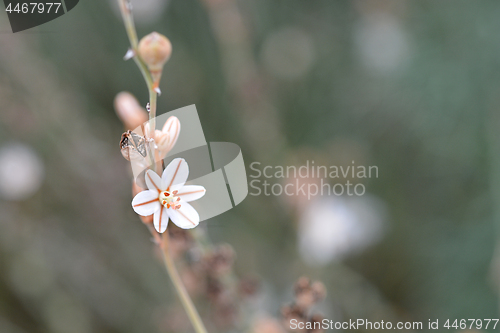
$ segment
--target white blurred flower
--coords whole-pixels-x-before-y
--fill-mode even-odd
[[[284,79],[296,79],[306,74],[312,65],[315,59],[315,51],[313,41],[311,37],[303,31],[297,28],[291,27],[287,27],[271,34],[265,40],[262,50],[262,59],[267,69],[275,76]]]
[[[176,158],[166,167],[161,177],[151,170],[147,171],[145,177],[148,190],[138,193],[134,198],[132,202],[132,206],[135,212],[142,216],[147,216],[154,215],[154,224],[155,228],[158,232],[162,233],[166,230],[169,219],[180,228],[189,229],[196,227],[199,223],[200,218],[197,212],[188,202],[196,200],[204,196],[206,191],[203,186],[189,185],[184,185],[188,177],[189,169],[185,160],[181,158]]]
[[[298,235],[300,253],[304,260],[310,264],[323,265],[335,260],[340,260],[349,254],[359,252],[380,240],[383,234],[384,224],[386,218],[385,207],[379,200],[370,196],[361,197],[319,197],[311,202],[301,216]]]
[[[410,47],[408,37],[406,33],[398,20],[391,15],[382,13],[373,13],[363,17],[358,23],[354,31],[354,41],[358,55],[363,64],[370,70],[381,73],[386,73],[391,72],[398,68],[410,55]]]
[[[44,168],[42,162],[34,150],[29,146],[19,143],[10,143],[0,148],[0,196],[7,200],[12,200],[14,201],[27,199],[37,191],[41,185],[44,178]]]

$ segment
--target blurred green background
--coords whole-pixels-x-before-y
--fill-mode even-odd
[[[308,159],[322,165],[377,165],[380,177],[364,180],[368,194],[362,197],[308,199],[250,195],[240,206],[204,223],[213,241],[231,243],[237,254],[236,273],[259,275],[263,286],[257,304],[258,311],[277,317],[282,304],[290,301],[293,282],[303,274],[324,282],[329,292],[319,311],[328,318],[342,320],[354,319],[423,321],[439,319],[498,318],[500,198],[500,74],[500,3],[493,1],[333,1],[133,0],[139,37],[155,30],[169,37],[173,45],[173,54],[164,71],[159,102],[159,114],[195,103],[208,141],[233,141],[241,147],[247,166],[256,161],[263,165],[304,165]],[[125,90],[134,94],[143,106],[147,101],[147,89],[133,61],[122,61],[129,44],[115,2],[111,1],[84,1],[61,18],[25,32],[11,34],[6,15],[0,15],[0,332],[165,332],[164,318],[178,302],[146,230],[132,210],[129,166],[120,153],[118,145],[123,128],[112,107],[115,94]]]

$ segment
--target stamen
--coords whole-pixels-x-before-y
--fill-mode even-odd
[[[167,190],[162,192],[160,190],[159,198],[161,205],[169,209],[171,208],[171,209],[175,210],[180,208],[179,202],[181,201],[181,198],[174,195],[178,193],[178,191],[174,191],[170,192]]]

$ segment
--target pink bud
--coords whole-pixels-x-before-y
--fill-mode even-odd
[[[138,46],[138,52],[140,57],[146,64],[152,75],[155,85],[158,86],[164,64],[167,62],[171,55],[172,51],[172,46],[168,38],[156,32],[152,32],[141,39]]]
[[[132,130],[136,128],[141,125],[148,120],[148,115],[146,111],[140,106],[138,102],[133,95],[127,92],[121,92],[116,96],[114,101],[115,111],[127,130]]]

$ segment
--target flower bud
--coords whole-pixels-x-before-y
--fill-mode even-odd
[[[140,106],[138,102],[133,95],[127,92],[121,92],[116,96],[114,101],[115,111],[127,130],[132,130],[141,125],[148,120],[148,115],[146,111]]]
[[[168,38],[156,32],[152,32],[141,39],[138,46],[138,51],[139,55],[146,64],[152,76],[155,86],[158,87],[164,65],[170,57],[172,52],[172,46]]]
[[[159,130],[155,130],[155,141],[157,145],[157,147],[160,151],[167,150],[169,146],[170,137],[169,133],[165,133]]]
[[[161,131],[157,130],[155,132],[155,140],[157,147],[160,152],[161,158],[164,158],[167,154],[174,146],[179,136],[180,130],[180,122],[178,118],[174,116],[172,116],[167,119]]]

